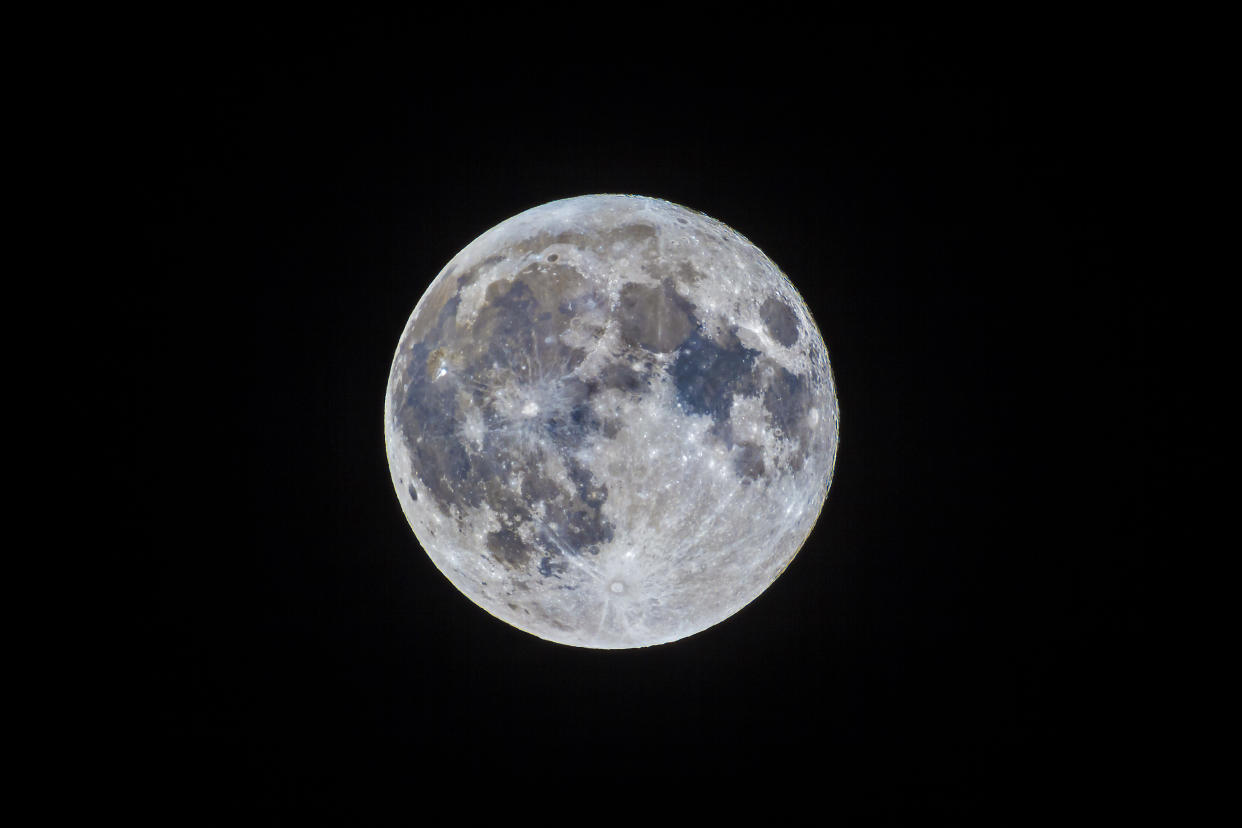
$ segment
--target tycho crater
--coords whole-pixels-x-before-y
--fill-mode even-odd
[[[763,592],[790,563],[818,519],[832,477],[838,434],[838,406],[824,341],[799,293],[771,260],[738,232],[698,212],[661,200],[635,196],[595,195],[557,201],[528,210],[487,231],[445,265],[417,305],[398,343],[386,393],[385,434],[390,469],[401,506],[422,547],[455,587],[489,613],[529,633],[563,644],[595,648],[630,648],[675,641],[723,621]]]

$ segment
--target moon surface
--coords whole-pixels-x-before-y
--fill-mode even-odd
[[[643,647],[677,640],[716,625],[756,598],[783,572],[808,537],[823,506],[834,467],[840,416],[824,341],[799,293],[774,263],[740,233],[700,213],[656,198],[593,194],[553,202],[525,211],[479,236],[444,267],[418,303],[399,341],[385,400],[385,435],[390,471],[403,510],[422,547],[454,586],[488,613],[528,633],[562,644],[605,649]]]

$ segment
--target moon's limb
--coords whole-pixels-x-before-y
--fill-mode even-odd
[[[425,551],[456,587],[489,613],[532,634],[560,643],[595,648],[629,648],[674,641],[717,624],[757,597],[786,568],[813,528],[831,481],[837,444],[838,410],[827,350],[809,311],[792,284],[757,247],[719,221],[663,200],[602,194],[551,202],[513,217],[478,237],[442,270],[415,308],[397,347],[385,400],[385,432],[390,469],[403,510]]]

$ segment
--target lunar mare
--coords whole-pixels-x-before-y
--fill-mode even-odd
[[[421,298],[402,335],[392,364],[385,404],[385,436],[390,470],[403,511],[427,555],[460,591],[495,617],[551,642],[591,648],[632,648],[674,641],[720,623],[762,593],[791,562],[816,523],[831,481],[837,444],[838,410],[832,374],[822,336],[794,286],[756,246],[720,221],[666,201],[636,196],[598,195],[561,200],[530,209],[485,232],[450,261]]]

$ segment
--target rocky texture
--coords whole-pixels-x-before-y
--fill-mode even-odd
[[[397,494],[414,531],[435,563],[461,591],[490,613],[524,630],[559,643],[602,648],[635,647],[675,640],[716,624],[756,597],[784,570],[814,525],[830,482],[836,448],[838,413],[826,349],[803,301],[777,267],[743,237],[715,220],[668,202],[629,196],[586,196],[536,207],[488,231],[449,262],[419,302],[400,341],[391,371],[385,410],[387,448]]]

